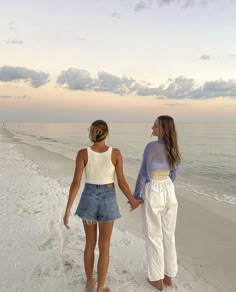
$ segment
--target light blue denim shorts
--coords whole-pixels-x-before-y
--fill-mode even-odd
[[[115,189],[114,184],[102,185],[98,185],[94,184],[86,183],[79,202],[75,215],[78,215],[82,219],[88,221],[95,222],[93,221],[100,222],[111,222],[121,217],[117,203]]]

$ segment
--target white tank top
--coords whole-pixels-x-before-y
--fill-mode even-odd
[[[110,146],[106,152],[100,153],[93,151],[89,146],[87,149],[88,160],[85,169],[86,182],[88,183],[95,184],[106,184],[113,183],[114,181],[115,167],[112,162],[111,159],[112,149]]]

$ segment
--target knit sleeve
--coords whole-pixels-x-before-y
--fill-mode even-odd
[[[141,192],[145,183],[146,183],[148,178],[147,169],[148,152],[147,145],[144,151],[143,158],[141,166],[137,179],[134,193],[134,197],[137,199],[142,199],[141,196]]]

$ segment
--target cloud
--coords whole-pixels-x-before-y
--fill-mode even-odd
[[[213,3],[218,1],[216,0],[201,0],[200,3],[202,6],[206,6],[210,3],[213,2]]]
[[[160,4],[164,4],[168,5],[174,2],[176,2],[176,0],[158,0],[156,1]]]
[[[208,98],[227,97],[236,97],[236,81],[234,80],[230,80],[226,81],[222,79],[217,80],[205,82],[203,86],[196,89],[192,92],[192,98],[198,98],[196,99],[203,98]]]
[[[188,7],[192,6],[196,3],[199,3],[200,1],[200,5],[205,6],[212,2],[216,2],[218,0],[203,0],[199,1],[193,0],[157,0],[157,2],[161,5],[166,4],[164,5],[169,5],[173,3],[180,3],[182,7]]]
[[[32,87],[37,88],[49,81],[49,74],[43,72],[39,72],[24,67],[20,67],[2,66],[4,67],[0,67],[0,81],[5,82],[13,82],[21,80],[24,80],[24,82],[30,84]]]
[[[8,24],[9,28],[9,31],[11,35],[11,37],[9,39],[5,40],[2,41],[7,45],[22,45],[24,42],[21,40],[17,38],[17,32],[15,23],[12,21]]]
[[[105,72],[99,72],[98,74],[98,78],[96,81],[98,86],[99,87],[94,90],[101,91],[107,91],[119,94],[130,93],[134,91],[136,86],[136,84],[135,80],[132,79],[125,76],[124,76],[120,78]]]
[[[80,36],[76,38],[76,40],[81,41],[86,41],[86,39],[87,38],[83,37]]]
[[[165,106],[172,107],[181,106],[184,104],[176,103],[167,103],[163,105]]]
[[[180,76],[173,80],[171,79],[168,80],[167,83],[163,84],[158,87],[140,87],[135,94],[140,95],[147,96],[151,95],[155,95],[160,98],[179,99],[183,99],[187,98],[192,99],[205,99],[223,97],[227,97],[236,98],[236,80],[230,80],[226,81],[222,79],[211,81],[207,81],[201,86],[195,86],[194,79],[187,78]]]
[[[87,70],[83,70],[74,68],[69,68],[68,70],[62,71],[60,75],[57,79],[57,83],[61,85],[66,85],[68,89],[73,90],[83,90],[88,91],[88,90],[108,92],[112,92],[118,94],[130,93],[136,90],[137,83],[132,79],[125,76],[120,78],[114,75],[104,72],[99,72],[97,78],[91,78],[90,74]]]
[[[61,85],[62,85],[66,84],[70,90],[86,90],[93,89],[93,81],[91,77],[90,78],[90,73],[86,70],[82,70],[74,68],[70,68],[66,70],[61,72],[60,76],[57,79],[57,83]]]
[[[136,12],[138,12],[149,9],[151,6],[150,0],[148,3],[144,1],[140,1],[135,5],[134,10]]]
[[[25,95],[21,96],[0,96],[0,99],[12,99],[10,98],[14,99],[13,98],[19,99],[17,98],[22,99],[27,98],[27,96]]]
[[[20,45],[24,43],[22,40],[12,39],[7,39],[9,40],[4,40],[4,43],[8,45]]]
[[[12,20],[10,23],[9,21],[8,27],[9,25],[9,30],[14,33],[16,33],[16,27],[14,22]]]
[[[217,56],[212,56],[205,54],[201,55],[198,59],[199,60],[205,61],[212,60],[221,60],[225,59],[234,58],[236,57],[236,54],[225,55]]]
[[[156,0],[155,2],[160,6],[166,6],[170,5],[175,4],[179,5],[182,9],[187,8],[194,6],[196,4],[200,4],[200,6],[204,7],[211,3],[217,2],[217,0],[203,0],[199,1],[195,0]],[[152,7],[153,0],[142,0],[138,2],[137,2],[134,8],[134,12],[138,12],[149,9]]]
[[[189,93],[192,89],[193,88],[194,80],[193,79],[189,79],[182,76],[180,76],[174,79],[175,80],[170,79],[164,84],[163,84],[158,87],[139,87],[136,94],[139,95],[149,96],[150,95],[155,95],[159,97],[164,97],[176,99],[180,99],[189,97]]]
[[[194,0],[188,0],[187,2],[186,0],[184,4],[183,2],[182,8],[188,8],[194,6]]]
[[[205,54],[201,56],[200,59],[203,60],[210,60],[212,58],[208,55],[205,55]]]
[[[120,13],[119,13],[115,11],[114,11],[111,16],[113,17],[111,18],[120,19]]]
[[[226,81],[222,79],[206,82],[201,86],[197,86],[194,79],[181,76],[179,76],[174,79],[170,79],[166,82],[156,87],[151,87],[148,83],[143,84],[139,83],[132,78],[129,78],[125,76],[119,77],[106,72],[99,72],[96,78],[92,78],[88,71],[74,68],[70,68],[62,72],[57,79],[57,83],[62,86],[66,86],[70,90],[92,91],[103,92],[109,92],[122,95],[127,94],[131,94],[139,96],[156,96],[157,98],[178,99],[178,100],[185,99],[203,99],[223,97],[236,97],[236,82],[234,79]]]

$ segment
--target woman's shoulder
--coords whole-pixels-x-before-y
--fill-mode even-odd
[[[88,148],[82,148],[84,149],[80,149],[79,148],[78,153],[86,153]]]
[[[87,148],[82,149],[78,150],[77,157],[79,157],[84,158],[82,157],[87,157]]]
[[[110,148],[112,149],[112,153],[116,155],[120,155],[121,153],[119,149],[117,148]]]
[[[165,145],[165,141],[163,140],[154,140],[156,141],[152,141],[148,143],[147,143],[146,147],[150,147],[156,145]]]
[[[145,148],[147,149],[151,147],[152,147],[157,144],[158,140],[156,141],[151,141],[147,143]]]
[[[120,160],[121,159],[122,161],[122,156],[121,151],[117,148],[112,148],[112,158],[116,160]]]
[[[162,140],[155,140],[157,141],[152,141],[146,144],[145,151],[150,151],[148,150],[155,149],[161,147],[163,147],[165,144],[166,143]]]
[[[88,159],[87,149],[80,149],[77,154],[76,161],[76,165],[79,166],[80,164],[80,167],[82,163],[84,167],[85,166],[86,166]]]
[[[111,159],[114,166],[116,166],[118,162],[119,162],[121,161],[122,163],[122,156],[120,150],[117,148],[112,148]]]

